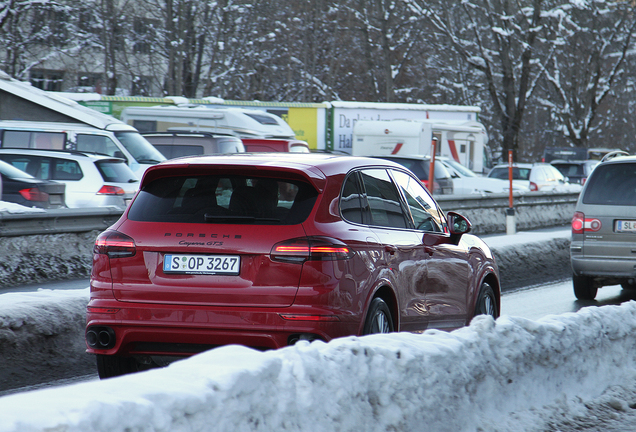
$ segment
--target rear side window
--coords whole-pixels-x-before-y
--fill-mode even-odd
[[[107,182],[128,183],[132,183],[139,180],[136,176],[124,161],[116,161],[108,160],[106,161],[98,161],[95,163],[103,179]]]
[[[371,214],[371,224],[376,226],[400,228],[406,228],[406,220],[404,216],[398,192],[386,171],[382,169],[370,169],[361,171],[362,180]]]
[[[315,203],[318,193],[310,184],[304,182],[284,179],[230,175],[192,176],[169,177],[158,179],[144,186],[129,210],[128,218],[135,221],[158,222],[243,224],[288,225],[301,223],[307,218]]]
[[[66,133],[29,131],[19,131],[5,130],[3,134],[1,146],[5,148],[33,148],[47,150],[64,150],[64,146],[66,139]]]
[[[608,205],[615,205],[636,206],[636,164],[632,163],[625,163],[623,164],[614,164],[600,165],[596,167],[587,182],[582,202],[585,204]]]
[[[362,208],[362,199],[360,195],[361,188],[359,184],[358,172],[355,172],[349,175],[345,181],[340,201],[340,209],[343,219],[351,222],[360,224],[364,223]]]
[[[77,161],[69,160],[55,159],[55,169],[51,172],[53,180],[66,180],[64,181],[73,180],[78,180],[82,179],[83,175],[82,171],[78,162]]]

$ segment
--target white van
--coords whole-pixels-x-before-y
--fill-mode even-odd
[[[122,111],[121,120],[142,132],[188,131],[193,132],[209,132],[232,135],[241,138],[260,138],[295,139],[295,134],[292,128],[281,118],[265,111],[239,108],[214,108],[201,105],[181,105],[179,106],[128,107]]]
[[[148,142],[135,128],[120,122],[111,123],[104,129],[100,129],[87,125],[76,123],[41,122],[13,120],[0,121],[0,148],[10,148],[79,151],[85,153],[100,154],[124,159],[136,175],[141,178],[147,168],[166,159],[163,155]]]
[[[487,171],[490,167],[487,143],[488,137],[485,128],[481,123],[474,121],[442,120],[380,120],[376,121],[358,120],[353,128],[353,137],[352,154],[356,156],[399,155],[430,155],[432,140],[437,139],[436,155],[448,157],[473,171],[481,173]]]

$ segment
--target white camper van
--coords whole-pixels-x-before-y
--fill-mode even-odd
[[[28,148],[46,150],[66,150],[105,155],[120,158],[126,160],[132,171],[140,178],[148,167],[167,159],[132,127],[120,122],[116,122],[109,125],[104,129],[99,129],[85,124],[75,123],[41,122],[8,120],[0,122],[0,148]]]
[[[202,105],[181,105],[179,106],[127,107],[122,111],[121,118],[127,124],[133,126],[141,132],[189,131],[194,132],[211,132],[236,136],[240,138],[261,138],[294,139],[296,134],[282,118],[264,111],[239,108],[213,108]]]
[[[353,137],[352,154],[358,156],[399,155],[411,155],[415,154],[430,155],[432,140],[437,138],[436,155],[449,157],[475,172],[486,172],[490,166],[489,154],[487,144],[488,138],[484,126],[477,121],[445,120],[382,120],[376,121],[360,120],[353,126]]]
[[[74,101],[54,92],[48,92],[34,87],[27,83],[13,79],[4,73],[0,73],[0,128],[0,147],[75,150],[91,153],[98,153],[125,159],[132,170],[140,177],[148,167],[166,159],[132,127],[113,117],[83,106]]]

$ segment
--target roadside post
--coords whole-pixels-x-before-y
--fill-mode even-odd
[[[509,206],[506,210],[506,234],[511,235],[516,233],[516,227],[515,212],[513,204],[513,152],[509,149],[508,156],[509,180]]]
[[[428,183],[428,187],[429,191],[433,196],[434,190],[434,184],[435,186],[434,175],[435,159],[436,151],[437,137],[433,137],[431,144],[431,154],[429,170]]]

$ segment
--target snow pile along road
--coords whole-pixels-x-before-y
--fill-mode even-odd
[[[85,354],[86,346],[83,339],[89,291],[88,288],[81,290],[41,290],[37,292],[21,293],[8,293],[0,295],[0,390],[39,383],[43,379],[53,380],[74,377],[80,374],[87,374],[95,371],[95,359]]]
[[[619,306],[589,307],[575,313],[546,317],[538,321],[506,316],[495,321],[489,317],[477,317],[469,327],[452,332],[428,331],[420,335],[407,333],[343,338],[326,344],[302,342],[294,346],[264,353],[237,346],[222,347],[173,364],[169,367],[111,379],[0,397],[0,431],[116,431],[133,430],[156,431],[262,431],[283,430],[306,431],[352,431],[421,430],[424,424],[427,431],[547,431],[546,424],[556,405],[562,410],[585,411],[584,401],[598,396],[613,385],[633,381],[636,374],[636,302]]]

